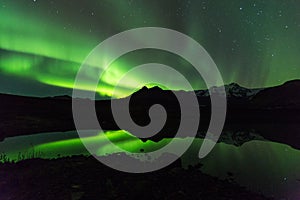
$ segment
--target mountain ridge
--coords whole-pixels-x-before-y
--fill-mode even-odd
[[[227,97],[227,114],[223,133],[228,132],[229,136],[236,135],[239,136],[234,138],[243,138],[236,144],[240,144],[252,137],[253,133],[268,140],[285,143],[300,149],[300,128],[298,124],[300,120],[300,97],[297,91],[300,91],[300,81],[296,79],[280,86],[263,89],[254,94],[248,95],[250,93],[242,87],[236,84],[227,85],[227,90],[232,92]],[[0,141],[7,137],[47,132],[59,132],[76,130],[73,119],[72,108],[72,98],[67,96],[42,98],[0,94]],[[182,95],[190,95],[192,92],[163,90],[158,87],[152,88],[144,88],[125,98],[130,98],[130,113],[134,121],[141,126],[149,124],[151,120],[148,115],[149,109],[153,104],[160,104],[164,106],[168,115],[165,127],[160,132],[157,136],[148,139],[155,141],[168,137],[173,137],[172,133],[176,132],[181,118],[180,111],[180,107],[173,92]],[[111,101],[123,101],[127,99],[102,100],[95,101],[95,108],[98,120],[103,130],[120,130],[114,119],[111,109]],[[209,96],[197,94],[200,114],[199,136],[206,131],[211,118],[210,100]],[[88,99],[75,99],[75,102],[84,103],[91,103],[92,101]],[[91,127],[87,121],[86,129],[94,129],[98,127]],[[250,131],[257,127],[262,130],[258,131]],[[245,95],[235,95],[242,92]],[[241,131],[251,129],[241,134]],[[219,92],[216,88],[213,92]],[[279,128],[276,124],[280,124]],[[293,127],[288,129],[285,127]]]

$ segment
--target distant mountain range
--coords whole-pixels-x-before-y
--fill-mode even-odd
[[[236,108],[237,107],[247,108],[268,109],[280,109],[278,108],[287,109],[300,109],[300,80],[293,80],[287,82],[282,85],[273,87],[265,88],[259,88],[249,89],[241,86],[236,83],[232,83],[224,86],[225,92],[226,94],[222,93],[221,87],[212,87],[210,90],[213,93],[219,95],[226,95],[228,103],[228,107]],[[191,92],[183,91],[169,91],[163,90],[156,86],[156,87],[151,88],[144,87],[141,89],[131,96],[138,96],[138,98],[146,100],[147,99],[156,99],[164,93],[169,95],[165,95],[161,100],[169,100],[167,96],[172,97],[171,92],[178,93],[184,93],[188,94]],[[199,101],[199,104],[203,106],[210,106],[210,95],[209,90],[197,90],[196,89],[195,93]]]
[[[245,88],[234,83],[225,86],[228,108],[226,121],[221,141],[240,145],[244,142],[253,139],[266,139],[278,142],[290,144],[292,147],[300,148],[300,126],[298,125],[300,121],[300,80],[293,80],[276,87],[252,89]],[[0,94],[0,139],[13,136],[47,132],[64,131],[75,130],[72,113],[72,99],[68,96],[49,97],[43,98],[18,96],[5,94]],[[180,108],[173,92],[182,95],[190,95],[192,91],[196,94],[200,105],[201,118],[198,137],[202,137],[206,130],[210,119],[210,96],[208,90],[186,91],[175,91],[163,90],[158,87],[148,88],[144,87],[130,96],[130,110],[132,118],[137,124],[146,125],[150,122],[148,111],[152,104],[162,104],[166,109],[168,114],[168,118],[165,126],[157,135],[149,139],[157,141],[165,137],[172,137],[176,131],[180,122]],[[104,130],[118,130],[119,128],[112,117],[111,108],[111,100],[101,100],[95,102],[99,123]],[[211,91],[219,95],[225,95],[220,92],[220,87],[212,87]],[[92,101],[86,99],[84,100],[78,99],[75,101]],[[119,99],[112,101],[122,101],[127,98]],[[86,129],[95,128],[87,126]]]
[[[252,106],[259,107],[269,108],[280,107],[289,107],[294,108],[300,106],[300,80],[294,80],[286,82],[282,85],[273,87],[265,88],[261,88],[249,89],[241,86],[235,83],[233,83],[224,86],[226,93],[226,95],[229,101],[233,99],[246,100],[250,102]],[[194,92],[199,98],[204,97],[209,97],[209,93],[208,90],[199,90]],[[224,96],[220,91],[220,87],[215,87],[211,88],[212,93],[217,93]]]
[[[236,83],[232,83],[228,85],[226,85],[224,86],[226,94],[227,97],[244,98],[250,99],[254,97],[257,93],[263,90],[264,89],[250,89],[243,87]],[[196,95],[200,97],[206,96],[210,96],[209,91],[207,90],[199,90],[195,91]],[[215,93],[219,93],[221,95],[225,95],[220,91],[220,87],[213,87],[212,86],[211,91]]]

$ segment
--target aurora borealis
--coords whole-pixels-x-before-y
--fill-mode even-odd
[[[236,82],[247,87],[262,87],[278,85],[288,80],[300,78],[300,37],[300,1],[292,0],[287,2],[276,0],[255,1],[251,0],[241,1],[236,0],[226,1],[215,0],[211,1],[181,0],[153,1],[131,0],[118,1],[98,0],[84,1],[76,0],[72,1],[62,0],[0,0],[0,92],[27,95],[42,96],[70,94],[76,74],[81,64],[92,49],[102,41],[111,36],[127,29],[150,26],[170,28],[189,35],[201,44],[208,52],[217,64],[226,84]],[[101,79],[101,87],[97,88],[97,92],[102,96],[110,96],[114,86],[123,75],[134,66],[151,62],[155,62],[172,66],[186,76],[196,90],[205,86],[203,81],[193,73],[192,67],[185,61],[172,54],[160,51],[149,50],[128,53],[112,64],[109,70]],[[133,81],[138,82],[147,74],[132,76]],[[127,85],[119,91],[118,96],[127,95]],[[89,90],[89,81],[78,89]],[[171,77],[167,77],[170,83],[174,82]],[[182,89],[174,84],[174,89]]]
[[[116,199],[114,192],[120,184],[106,184],[113,179],[108,172],[91,170],[100,165],[83,165],[86,156],[104,157],[117,156],[116,163],[125,166],[128,162],[123,162],[121,156],[125,155],[145,161],[154,161],[158,155],[154,151],[164,152],[165,147],[174,142],[175,151],[165,151],[179,159],[166,171],[174,177],[165,181],[165,186],[186,185],[183,180],[191,181],[200,172],[206,175],[187,190],[181,188],[176,191],[165,192],[156,185],[151,193],[175,196],[181,192],[196,198],[190,191],[194,190],[205,199],[207,195],[224,191],[230,196],[231,185],[244,187],[249,191],[280,199],[300,199],[300,155],[299,118],[300,102],[298,92],[300,85],[300,0],[90,0],[0,0],[0,86],[1,106],[0,161],[3,165],[0,178],[0,200],[7,194],[15,195],[15,188],[20,195],[32,193],[37,199],[43,199],[38,189],[48,194],[54,194],[59,199],[61,191],[66,190],[68,196],[77,199],[76,194],[84,195],[82,199],[88,199],[94,184],[100,192],[112,191],[113,197],[103,199]],[[185,90],[183,82],[173,74],[158,70],[155,66],[170,66],[188,80],[193,89],[207,89],[204,80],[189,62],[174,53],[149,47],[127,53],[110,63],[118,51],[122,52],[124,46],[144,45],[148,42],[140,38],[153,36],[149,34],[127,39],[110,49],[108,44],[97,59],[87,59],[99,44],[112,36],[129,30],[143,27],[152,28],[157,27],[175,30],[193,38],[207,51],[217,66],[225,84],[235,83],[226,88],[228,98],[226,103],[208,98],[207,91],[196,92],[198,104],[190,103],[182,107],[179,96],[188,97],[192,92],[178,92],[178,96],[156,88],[152,90],[144,88],[133,99],[130,104],[116,104],[112,102],[129,102],[129,98],[94,102],[73,94],[74,82],[79,93],[87,94],[96,88],[96,99],[121,98],[141,88],[146,81],[150,87],[159,85],[162,89]],[[200,64],[203,58],[190,41],[177,42],[183,53],[191,53]],[[148,186],[146,177],[133,184],[124,179],[124,188],[130,188],[136,193],[151,194],[142,189]],[[201,151],[218,133],[222,134],[213,150],[204,158],[199,155]],[[156,137],[148,138],[149,131],[145,131],[154,122],[161,122],[161,129],[152,132],[159,133]],[[75,78],[83,63],[89,67],[80,82],[76,82]],[[172,43],[170,34],[157,37],[157,44]],[[93,119],[104,131],[84,130],[95,126],[88,126]],[[291,82],[275,89],[248,90],[244,88],[261,88],[281,85],[287,81]],[[151,112],[161,100],[165,112]],[[204,72],[215,73],[208,61],[204,62]],[[225,98],[224,92],[215,89],[218,99]],[[137,66],[145,66],[152,70],[132,70]],[[38,98],[60,95],[68,95],[74,97]],[[76,119],[87,125],[81,129],[76,123]],[[214,184],[216,179],[225,180],[224,184]],[[210,82],[218,84],[222,81],[217,77]],[[123,82],[115,88],[125,74],[129,74]],[[38,164],[40,159],[32,161],[34,157],[43,159],[43,165]],[[202,183],[210,188],[203,193]],[[98,71],[104,72],[102,77],[95,77]],[[69,183],[60,187],[62,178]],[[165,85],[154,82],[163,78]],[[29,96],[25,98],[1,93]],[[200,112],[200,117],[192,114],[195,110]],[[137,126],[131,128],[129,118]],[[93,85],[95,79],[99,80],[98,87]],[[59,163],[52,168],[54,158]],[[185,171],[181,174],[180,161]],[[117,176],[123,172],[112,171]],[[56,180],[54,170],[60,178]],[[187,136],[181,135],[181,131],[186,132]],[[173,102],[173,95],[179,101]],[[92,119],[84,113],[91,113]],[[76,111],[76,101],[80,108]],[[100,182],[107,186],[99,187]],[[70,173],[74,168],[75,176]],[[14,164],[9,161],[21,161]]]

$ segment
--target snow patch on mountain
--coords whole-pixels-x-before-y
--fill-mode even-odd
[[[224,91],[223,89],[222,91],[222,87],[215,87],[210,88],[210,92],[220,95],[225,95],[228,97],[244,98],[251,99],[260,91],[263,89],[251,89],[245,88],[241,86],[236,83],[232,83],[228,85],[226,85],[224,86],[225,90],[225,94]],[[198,97],[206,97],[210,96],[209,90],[197,90],[195,92]]]

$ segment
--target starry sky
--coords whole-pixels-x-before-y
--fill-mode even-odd
[[[71,95],[75,76],[81,64],[92,49],[102,41],[111,36],[125,30],[141,27],[161,27],[173,29],[189,35],[203,46],[214,60],[219,69],[225,84],[235,82],[243,86],[251,88],[273,86],[281,84],[289,80],[300,78],[300,0],[294,0],[285,1],[279,0],[230,0],[226,1],[216,0],[205,1],[197,0],[154,0],[150,1],[142,0],[88,0],[0,0],[0,93],[6,93],[36,96]],[[163,51],[148,49],[129,53],[121,57],[110,66],[109,71],[100,79],[101,85],[97,90],[99,97],[111,96],[114,86],[123,75],[134,66],[150,62],[162,63],[173,67],[182,73],[191,83],[196,90],[206,88],[203,80],[196,75],[189,63],[175,55]],[[125,95],[129,85],[119,88],[118,98]],[[132,81],[139,82],[148,74],[140,74],[132,77]],[[90,90],[88,82],[78,89]],[[183,89],[175,83],[173,89]],[[166,77],[173,83],[172,77]]]

